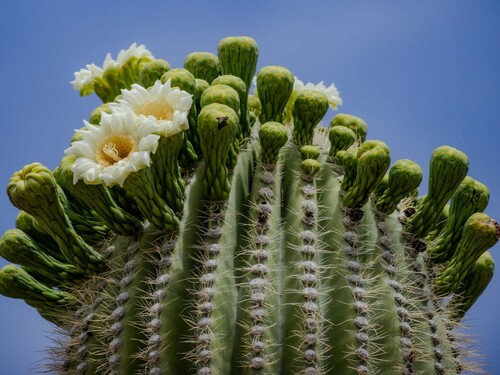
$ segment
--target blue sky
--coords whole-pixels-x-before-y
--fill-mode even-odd
[[[392,159],[411,158],[424,168],[426,182],[430,153],[438,146],[447,144],[464,151],[470,158],[469,175],[486,184],[492,193],[486,213],[500,220],[500,166],[496,153],[500,142],[498,98],[500,91],[500,3],[493,1],[346,1],[163,1],[26,1],[1,0],[0,5],[0,32],[2,36],[0,106],[0,186],[6,187],[11,174],[30,162],[39,161],[51,168],[56,166],[73,133],[98,103],[96,96],[80,98],[70,85],[74,72],[92,62],[100,65],[108,51],[113,54],[135,42],[145,44],[155,56],[169,61],[173,67],[181,67],[185,56],[192,51],[215,51],[219,40],[228,35],[249,35],[256,39],[260,48],[259,68],[266,65],[284,65],[303,81],[335,83],[344,101],[340,111],[357,115],[365,119],[369,126],[368,138],[383,140],[391,148]],[[3,374],[34,374],[48,344],[51,327],[23,302],[0,296],[0,367]],[[499,312],[500,276],[498,272],[488,289],[467,316],[466,321],[477,341],[476,348],[485,355],[483,359],[490,373],[500,373],[500,325]],[[12,228],[17,211],[9,202],[5,194],[0,194],[0,232]],[[500,245],[492,249],[494,259],[500,263]]]

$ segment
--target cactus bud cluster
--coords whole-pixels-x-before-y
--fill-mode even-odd
[[[0,294],[24,300],[60,330],[50,369],[59,374],[198,374],[458,374],[473,368],[457,330],[464,315],[485,289],[493,274],[494,265],[489,250],[500,238],[500,225],[484,213],[489,199],[488,188],[468,175],[468,156],[451,146],[439,146],[431,156],[427,196],[417,197],[423,177],[421,167],[409,159],[393,161],[386,143],[368,138],[368,125],[359,117],[343,113],[325,120],[328,110],[343,104],[335,85],[304,83],[283,65],[258,68],[259,45],[250,37],[227,37],[218,44],[216,52],[192,52],[186,57],[183,67],[175,68],[137,44],[119,53],[116,61],[108,54],[102,68],[92,64],[76,73],[73,85],[82,95],[96,94],[103,102],[75,134],[58,167],[53,171],[36,162],[13,174],[6,190],[11,201],[20,210],[15,229],[8,230],[0,240],[0,256],[13,263],[0,270]]]

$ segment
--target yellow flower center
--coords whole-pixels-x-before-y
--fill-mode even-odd
[[[107,137],[99,144],[96,150],[95,157],[97,162],[105,167],[112,165],[121,160],[127,159],[130,153],[134,152],[136,148],[136,144],[131,136],[125,135],[115,134]]]
[[[150,115],[154,117],[158,120],[172,120],[173,116],[173,110],[170,104],[162,102],[150,102],[146,103],[139,107],[134,110],[137,115],[143,115],[148,116]]]

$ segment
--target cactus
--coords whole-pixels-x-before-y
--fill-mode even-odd
[[[58,328],[59,334],[50,369],[59,374],[306,374],[456,374],[475,369],[456,330],[466,312],[485,289],[493,273],[493,261],[487,250],[500,238],[500,226],[484,213],[489,194],[485,186],[467,176],[469,160],[462,152],[446,145],[436,149],[431,157],[428,195],[417,199],[415,192],[422,180],[422,169],[410,159],[391,162],[390,149],[380,140],[367,140],[367,123],[358,117],[339,113],[330,122],[330,130],[320,124],[331,105],[342,104],[334,86],[299,84],[288,69],[275,65],[257,70],[258,46],[250,37],[232,37],[221,40],[217,56],[207,52],[188,54],[184,68],[172,69],[165,60],[156,60],[142,45],[120,52],[117,62],[108,55],[103,68],[90,66],[75,74],[74,86],[83,96],[95,92],[104,102],[77,131],[59,166],[53,171],[36,162],[15,173],[6,189],[12,203],[20,210],[15,229],[7,230],[0,242],[0,255],[12,263],[0,270],[0,294],[24,300]],[[256,75],[258,97],[249,94],[251,79]]]

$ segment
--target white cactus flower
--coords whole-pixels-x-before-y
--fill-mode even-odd
[[[322,80],[319,84],[309,83],[304,84],[304,82],[295,77],[295,80],[293,90],[297,93],[304,90],[315,90],[324,93],[328,99],[329,105],[332,109],[336,109],[340,104],[341,106],[343,102],[340,97],[340,93],[333,83],[327,87]]]
[[[149,119],[157,124],[158,128],[157,132],[166,137],[171,136],[189,128],[188,119],[188,114],[193,102],[192,96],[188,93],[176,87],[172,88],[169,80],[163,84],[158,79],[153,86],[147,89],[137,84],[133,84],[131,90],[122,90],[122,94],[120,99],[110,105],[111,111],[130,110],[137,116]]]
[[[100,125],[96,126],[84,121],[85,128],[76,131],[83,139],[73,142],[65,152],[74,155],[76,159],[72,167],[74,176],[73,180],[75,184],[79,179],[88,184],[98,184],[103,183],[109,186],[117,185],[122,186],[129,174],[150,166],[151,159],[150,154],[156,152],[159,136],[153,133],[157,130],[156,124],[149,119],[139,118],[130,111],[123,111],[110,114],[102,112]]]
[[[102,68],[97,66],[94,64],[87,64],[86,68],[74,73],[75,79],[69,83],[73,84],[74,89],[79,91],[83,95],[87,95],[93,92],[93,86],[96,78],[102,78],[107,69],[116,69],[121,67],[129,60],[134,57],[141,59],[146,58],[151,60],[155,59],[149,50],[148,51],[144,45],[138,45],[134,43],[126,50],[121,49],[116,60],[112,58],[110,53],[107,54],[103,62]]]

